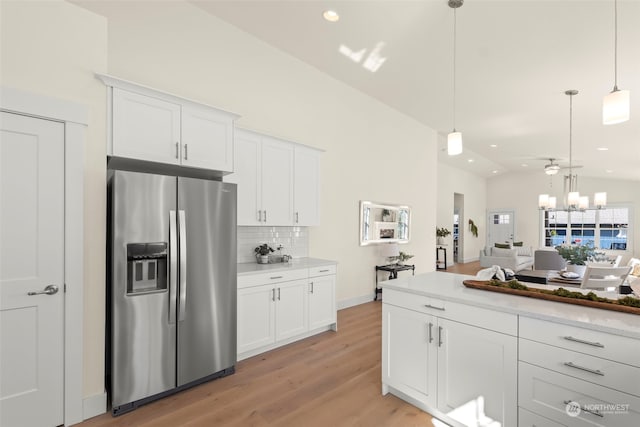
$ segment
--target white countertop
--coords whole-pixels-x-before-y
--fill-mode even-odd
[[[299,269],[310,268],[337,264],[336,261],[311,258],[294,258],[288,263],[259,264],[254,262],[250,263],[241,263],[237,264],[237,273],[239,276],[266,272],[272,272]]]
[[[640,315],[612,311],[519,296],[468,288],[463,285],[463,280],[475,279],[474,276],[455,274],[443,272],[432,272],[411,276],[406,276],[380,283],[382,287],[431,297],[519,315],[592,329],[640,339]],[[540,285],[526,283],[532,287],[545,287]]]

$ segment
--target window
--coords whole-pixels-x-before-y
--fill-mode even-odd
[[[508,214],[494,214],[493,223],[496,224],[509,224],[510,222],[510,215]]]
[[[594,209],[588,209],[584,211],[543,211],[545,246],[552,247],[566,243],[581,245],[590,244],[601,250],[626,250],[628,245],[630,207],[611,207],[600,210]]]

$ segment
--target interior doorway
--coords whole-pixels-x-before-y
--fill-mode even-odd
[[[458,263],[463,262],[464,258],[463,247],[464,249],[464,233],[465,227],[461,226],[464,222],[464,195],[459,193],[454,193],[453,231],[453,259],[454,263]]]
[[[497,211],[490,211],[488,214],[487,225],[488,223],[487,232],[487,246],[493,247],[495,243],[505,244],[507,243],[512,244],[514,239],[515,231],[515,214],[514,210],[501,210]]]

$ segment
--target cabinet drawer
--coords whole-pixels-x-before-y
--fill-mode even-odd
[[[327,275],[336,274],[336,265],[324,265],[326,266],[314,267],[309,268],[309,277],[313,277]]]
[[[640,398],[591,383],[528,364],[520,361],[519,366],[518,394],[519,406],[542,416],[553,420],[569,427],[580,427],[588,425],[614,427],[627,427],[640,425]],[[569,402],[574,402],[580,405],[580,411],[571,411],[567,409]]]
[[[635,339],[589,329],[529,318],[521,316],[519,324],[520,330],[520,337],[555,346],[635,366],[640,368],[640,359],[637,352],[640,347],[640,340]]]
[[[253,274],[246,274],[238,276],[237,283],[238,288],[243,288],[261,285],[281,282],[308,278],[308,269],[297,269],[293,270],[281,270],[269,272],[264,272]]]
[[[386,288],[383,293],[383,302],[416,311],[444,318],[511,335],[517,336],[518,319],[516,315],[489,310],[464,304],[456,303],[435,298],[393,290]]]
[[[566,427],[566,425],[550,420],[539,415],[522,408],[519,408],[518,417],[518,427]]]
[[[581,353],[528,340],[520,338],[519,343],[519,359],[528,363],[591,382],[640,397],[640,368],[635,367]]]

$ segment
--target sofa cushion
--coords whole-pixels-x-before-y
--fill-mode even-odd
[[[508,249],[512,248],[511,247],[509,243],[503,243],[505,244],[500,243],[496,243],[494,244],[495,248]]]
[[[518,256],[526,256],[530,257],[533,256],[532,249],[530,246],[525,246],[527,247],[522,246],[524,247],[516,247],[515,249]]]
[[[516,256],[516,249],[508,249],[493,247],[495,248],[492,248],[491,256],[500,257],[509,257],[511,258]]]

